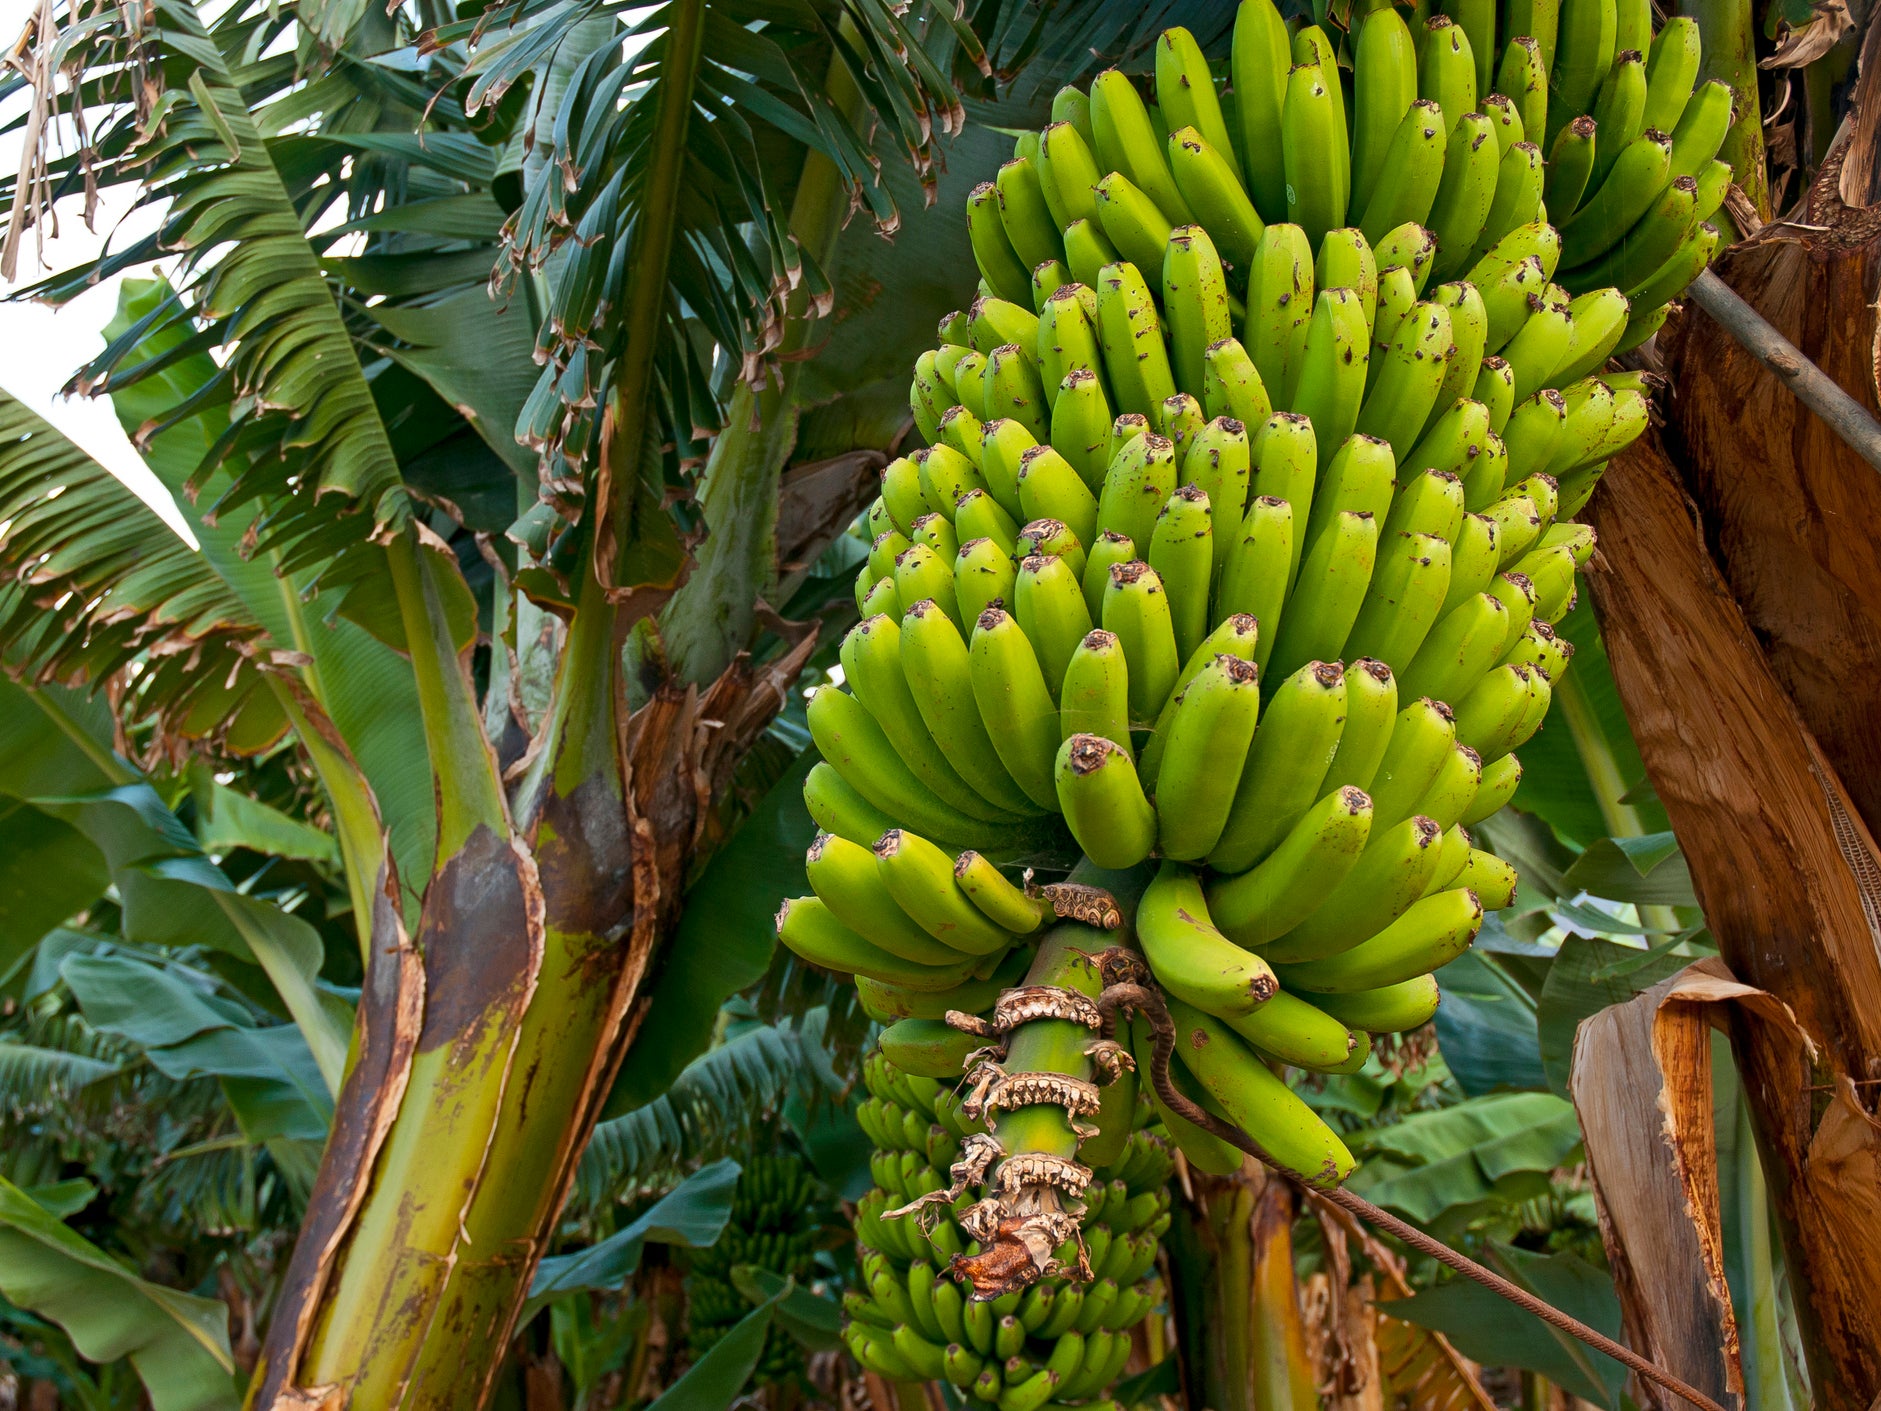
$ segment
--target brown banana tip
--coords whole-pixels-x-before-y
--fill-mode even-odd
[[[824,830],[819,830],[808,849],[806,855],[808,861],[813,862],[819,861],[825,852],[826,846],[832,837],[830,833]]]
[[[1372,806],[1370,798],[1363,790],[1353,786],[1344,786],[1340,791],[1340,805],[1349,815],[1356,816]]]
[[[1344,665],[1338,662],[1316,662],[1310,663],[1308,668],[1311,672],[1315,682],[1328,690],[1340,684],[1344,677]]]
[[[1081,733],[1073,736],[1068,754],[1068,763],[1073,773],[1080,777],[1085,777],[1101,769],[1120,753],[1117,746],[1106,738],[1089,734]]]
[[[1036,553],[1025,556],[1021,561],[1019,571],[1036,575],[1045,571],[1050,563],[1056,559],[1056,555]]]
[[[1453,709],[1447,703],[1440,701],[1432,701],[1427,698],[1423,699],[1434,708],[1443,720],[1453,723],[1455,718]]]
[[[1482,765],[1482,759],[1480,753],[1470,746],[1459,744],[1458,748],[1480,772]]]
[[[1394,677],[1388,664],[1380,660],[1364,657],[1352,663],[1349,669],[1360,671],[1382,685],[1390,683]]]
[[[1105,651],[1114,649],[1119,641],[1113,632],[1100,628],[1093,628],[1081,641],[1081,646],[1090,651]]]
[[[1178,487],[1172,494],[1171,499],[1180,499],[1189,504],[1201,503],[1205,508],[1208,503],[1208,495],[1193,483]],[[1163,513],[1167,513],[1166,505]]]
[[[1132,560],[1123,563],[1113,564],[1109,570],[1111,582],[1120,587],[1132,586],[1153,572],[1147,562],[1140,560]]]
[[[1226,654],[1220,654],[1214,659],[1222,665],[1231,682],[1240,685],[1252,685],[1258,682],[1258,670],[1253,663],[1242,658]]]
[[[898,854],[902,841],[902,830],[897,828],[888,830],[874,843],[872,850],[878,858],[889,858]]]
[[[979,855],[974,850],[968,850],[961,853],[957,859],[954,868],[954,874],[957,879],[963,878]]]
[[[1420,847],[1428,847],[1433,845],[1441,838],[1443,830],[1434,820],[1426,816],[1418,815],[1413,819],[1416,845]]]
[[[984,609],[976,620],[976,629],[991,631],[998,630],[1008,617],[1002,606],[990,605]]]

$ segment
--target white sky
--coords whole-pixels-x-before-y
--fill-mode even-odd
[[[93,288],[60,308],[25,302],[0,302],[0,385],[110,469],[193,542],[174,502],[129,442],[107,400],[84,398],[65,399],[58,394],[73,372],[103,347],[102,330],[116,309],[116,281]],[[86,230],[79,202],[61,203],[58,239],[46,242],[45,259],[52,269],[66,268],[97,253],[130,211],[130,195],[107,191],[99,204],[96,233]],[[34,0],[0,0],[0,44],[11,45],[34,6]],[[16,282],[27,286],[42,277],[31,231],[22,243]],[[18,170],[21,137],[17,131],[0,135],[0,162],[10,172]],[[152,212],[139,212],[112,238],[114,246],[151,229]],[[6,104],[0,119],[9,119],[19,110],[18,101]],[[14,291],[0,286],[0,298]]]

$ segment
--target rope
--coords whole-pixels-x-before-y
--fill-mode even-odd
[[[1707,1411],[1728,1411],[1721,1404],[1623,1345],[1557,1309],[1493,1271],[1341,1186],[1330,1191],[1312,1188],[1316,1194],[1394,1236],[1400,1241],[1540,1318],[1544,1322],[1624,1364],[1641,1377]],[[1176,1043],[1175,1028],[1158,990],[1139,983],[1115,983],[1106,988],[1097,1000],[1109,1028],[1119,1008],[1128,1007],[1145,1014],[1154,1029],[1151,1082],[1160,1100],[1179,1116],[1245,1152],[1289,1180],[1298,1180],[1245,1132],[1221,1120],[1182,1094],[1170,1079],[1169,1065]]]

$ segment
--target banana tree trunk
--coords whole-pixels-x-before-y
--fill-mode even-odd
[[[1651,778],[1679,836],[1707,919],[1735,976],[1786,1003],[1814,1050],[1794,1040],[1787,1028],[1738,1016],[1731,1033],[1794,1283],[1816,1402],[1827,1411],[1867,1411],[1881,1386],[1881,1122],[1875,1117],[1875,1079],[1881,1075],[1881,952],[1875,943],[1881,908],[1881,854],[1833,763],[1790,694],[1706,546],[1711,516],[1695,512],[1677,463],[1656,433],[1615,461],[1589,508],[1608,570],[1589,577],[1616,681]],[[1743,424],[1737,442],[1746,458],[1714,462],[1704,475],[1748,493],[1761,481],[1781,482],[1789,468],[1759,464],[1754,427]],[[1824,548],[1860,553],[1867,529],[1853,519],[1839,524]],[[1872,700],[1871,675],[1858,686]]]
[[[1184,1211],[1170,1249],[1190,1406],[1215,1411],[1312,1411],[1319,1405],[1316,1364],[1308,1344],[1290,1233],[1297,1206],[1292,1188],[1250,1161],[1236,1174],[1216,1178],[1189,1169]]]
[[[415,934],[401,926],[389,863],[382,869],[352,1066],[337,1105],[335,1124],[249,1398],[252,1407],[473,1408],[487,1401],[521,1306],[613,1074],[642,1014],[634,1005],[652,953],[677,913],[689,865],[733,767],[780,706],[810,644],[759,671],[737,660],[706,689],[667,687],[630,714],[619,674],[614,607],[596,590],[572,623],[539,783],[508,815],[461,663],[420,687],[440,778],[441,845]]]

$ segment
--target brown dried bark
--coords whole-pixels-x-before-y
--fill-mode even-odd
[[[1687,855],[1698,896],[1732,974],[1786,1004],[1818,1057],[1765,1019],[1739,1011],[1730,1028],[1786,1248],[1818,1404],[1827,1411],[1867,1411],[1881,1387],[1881,1131],[1871,1107],[1881,1073],[1881,857],[1829,761],[1706,547],[1705,520],[1686,496],[1677,468],[1655,433],[1614,462],[1589,508],[1607,570],[1588,578],[1615,677],[1650,774]],[[1756,464],[1713,442],[1712,481],[1762,474]],[[1742,436],[1756,456],[1755,427]],[[1843,525],[1837,541],[1862,532]],[[1789,661],[1800,661],[1792,634]]]
[[[1785,691],[1835,768],[1871,833],[1881,828],[1881,585],[1881,474],[1850,449],[1695,304],[1667,328],[1658,341],[1675,389],[1667,404],[1668,432],[1687,492],[1697,505],[1718,568]],[[1717,273],[1843,388],[1878,415],[1876,295],[1881,279],[1881,208],[1845,207],[1839,188],[1846,143],[1832,151],[1790,224],[1771,226],[1758,239],[1724,255]]]

